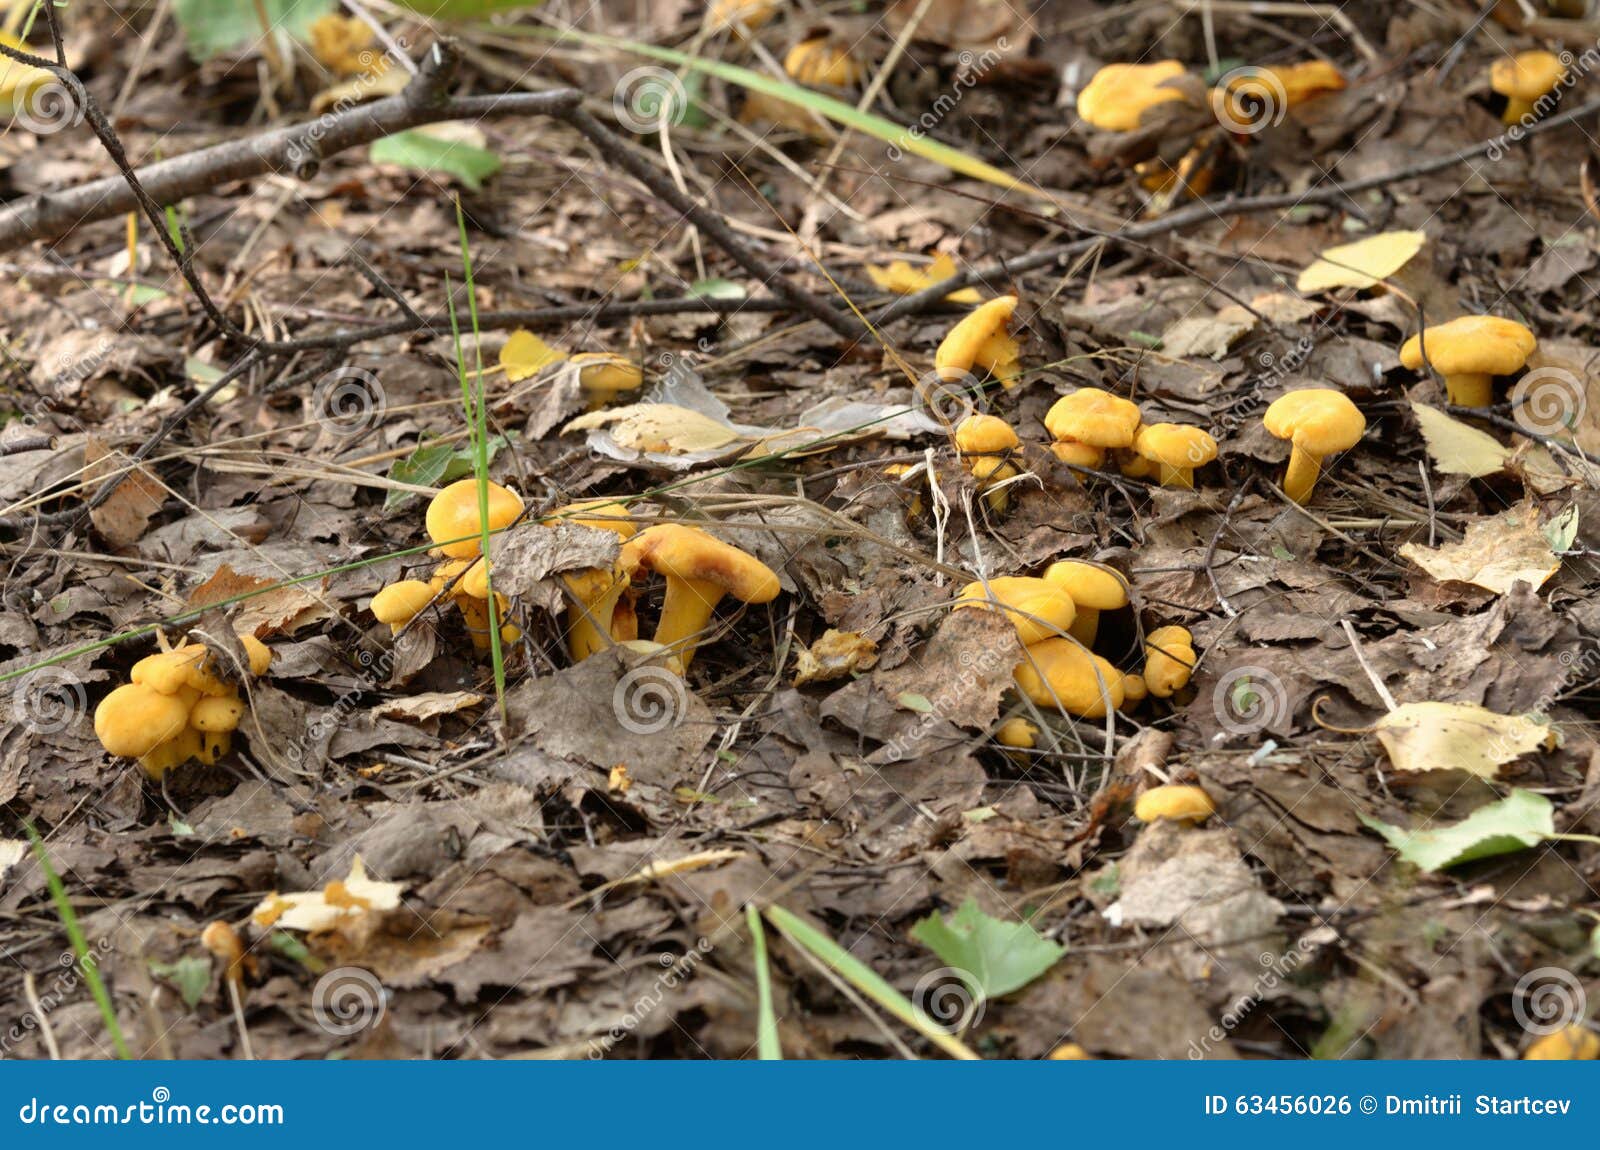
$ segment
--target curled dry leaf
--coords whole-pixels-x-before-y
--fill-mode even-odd
[[[796,651],[795,687],[815,682],[827,682],[845,678],[855,673],[870,670],[877,660],[877,644],[856,632],[839,630],[830,628],[809,647],[799,647]]]

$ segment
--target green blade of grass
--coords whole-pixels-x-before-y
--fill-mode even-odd
[[[747,923],[751,931],[758,996],[758,1013],[757,1036],[758,1055],[761,1060],[779,1060],[783,1058],[775,1014],[765,933],[760,916],[754,904],[746,904]]]
[[[782,907],[774,905],[764,911],[766,918],[789,939],[822,961],[883,1009],[928,1039],[953,1058],[964,1060],[980,1060],[972,1050],[929,1018],[913,1003],[858,959],[825,934]]]
[[[475,361],[476,397],[469,382],[453,295],[447,288],[447,300],[464,409],[470,430],[481,530],[480,552],[485,568],[490,647],[498,710],[503,723],[508,719],[505,698],[506,680],[500,630],[501,622],[493,586],[490,562],[490,540],[488,482],[488,429],[480,335],[471,256],[463,209],[458,196],[455,203],[469,314],[472,326]]]
[[[31,822],[25,820],[23,825],[43,874],[54,906],[67,934],[77,962],[112,1040],[113,1045],[119,1058],[125,1060],[132,1058],[123,1036],[108,992],[100,976],[96,962],[90,955],[89,947],[61,880],[51,865],[42,839]]]
[[[1049,193],[957,149],[817,91],[721,61],[693,56],[665,47],[571,29],[556,29],[511,25],[495,28],[498,33],[529,35],[546,39],[571,40],[592,46],[610,48],[701,72],[735,85],[783,101],[884,142],[901,151],[938,164],[960,174],[1043,199],[1052,199]]]

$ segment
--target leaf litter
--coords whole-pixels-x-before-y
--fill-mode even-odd
[[[1311,196],[1287,214],[1210,213],[1130,243],[1095,236],[1120,219],[1158,225],[1195,205],[1149,172],[1205,170],[1217,197],[1395,172],[1502,130],[1477,81],[1498,50],[1475,36],[1444,84],[1421,67],[1461,31],[1432,12],[1363,11],[1311,35],[1353,81],[1256,133],[1223,134],[1201,108],[1175,108],[1132,133],[1099,133],[1070,114],[1095,68],[1151,55],[1189,61],[1180,90],[1198,89],[1204,51],[1157,11],[1068,28],[1101,5],[1044,5],[1020,23],[1002,6],[942,2],[847,16],[858,55],[880,64],[913,20],[883,99],[914,117],[961,85],[935,140],[973,161],[952,167],[927,147],[888,166],[851,136],[836,164],[792,126],[739,119],[764,146],[727,153],[727,126],[748,110],[735,71],[698,78],[694,108],[668,130],[620,122],[821,299],[846,291],[867,316],[961,271],[979,278],[850,348],[802,313],[751,306],[769,286],[667,212],[560,120],[497,118],[471,134],[418,127],[292,182],[239,179],[174,206],[201,274],[251,332],[324,337],[454,305],[472,342],[452,197],[460,194],[478,282],[490,479],[517,491],[528,513],[493,540],[491,575],[515,630],[505,704],[446,590],[397,635],[370,612],[383,587],[437,570],[423,518],[433,492],[474,473],[446,321],[375,338],[343,356],[254,363],[194,411],[183,406],[237,362],[142,221],[88,223],[4,285],[8,428],[0,438],[7,609],[0,617],[0,936],[0,997],[21,1003],[22,971],[51,972],[66,940],[23,827],[36,824],[100,960],[121,1032],[152,1057],[257,1057],[744,1057],[771,1012],[785,1057],[1046,1056],[1069,1040],[1096,1057],[1513,1057],[1524,1043],[1509,1005],[1518,972],[1593,960],[1600,754],[1592,739],[1598,584],[1587,209],[1571,193],[1572,127],[1534,134],[1489,169],[1504,200],[1463,189],[1459,167],[1408,174],[1338,202]],[[758,557],[782,589],[766,604],[722,598],[684,676],[623,645],[575,662],[566,643],[580,574],[613,567],[626,546],[616,531],[543,517],[589,499],[620,500],[635,527],[689,523]],[[1060,559],[1092,560],[1126,584],[1127,604],[1099,609],[1092,648],[1116,674],[1139,673],[1156,628],[1185,627],[1198,654],[1187,684],[1104,718],[1070,716],[1014,690],[1023,645],[1002,615],[946,609],[966,583],[1041,573]],[[246,709],[228,755],[151,778],[98,743],[92,710],[142,660],[185,638],[234,631],[268,644],[272,665],[238,684]],[[118,120],[138,155],[180,120],[222,139],[249,108],[284,123],[396,91],[402,71],[275,76],[254,32],[234,39],[157,38]],[[1044,423],[1057,399],[1085,386],[1137,401],[1144,421],[1209,428],[1220,450],[1186,488],[1058,459]],[[1482,413],[1451,405],[1442,374],[1400,366],[1405,337],[1491,303],[1538,331],[1540,350]],[[1260,425],[1272,400],[1308,386],[1338,388],[1367,418],[1361,441],[1326,459],[1304,508],[1279,496],[1290,449]],[[1015,292],[1021,384],[941,379],[935,349],[964,308]],[[480,91],[542,52],[571,80],[639,63],[612,44],[540,41],[456,23]],[[0,151],[13,196],[107,172],[89,135],[10,133]],[[1003,505],[952,445],[954,425],[971,413],[1002,416],[1018,433]],[[1216,814],[1195,826],[1132,817],[1140,793],[1170,783],[1204,787]],[[641,367],[641,388],[589,413],[580,356],[605,350]],[[106,1028],[81,989],[51,1013],[65,1055],[108,1054]],[[870,974],[894,1041],[811,961],[832,945]],[[204,932],[229,923],[249,949],[241,1034]],[[371,1008],[353,1030],[317,1013],[334,971],[365,975]],[[1284,63],[1285,41],[1217,12],[1229,58]],[[665,614],[666,580],[638,570],[621,600],[645,637]],[[672,51],[691,42],[699,16],[663,11],[627,33]],[[134,73],[111,41],[83,38],[108,101]],[[1028,173],[1027,210],[996,210],[994,171]],[[1084,246],[1043,269],[1012,266],[1060,231]],[[771,923],[758,996],[746,907]],[[706,41],[707,63],[753,65],[744,40]],[[781,56],[800,29],[791,13],[755,32]],[[934,1026],[950,985],[966,996],[955,1035]]]

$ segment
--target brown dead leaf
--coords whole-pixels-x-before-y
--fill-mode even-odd
[[[372,709],[372,713],[377,717],[422,722],[475,707],[484,701],[484,696],[472,692],[459,691],[455,692],[426,692],[413,696],[391,699]]]
[[[132,545],[142,537],[150,521],[160,511],[167,489],[142,465],[135,465],[102,505],[90,512],[91,523],[107,543],[118,549]],[[122,473],[127,465],[127,456],[90,435],[84,445],[86,487],[93,491],[104,480]]]
[[[1520,580],[1538,589],[1560,568],[1561,560],[1552,547],[1546,525],[1540,523],[1537,507],[1524,503],[1498,515],[1481,519],[1467,526],[1463,541],[1432,548],[1410,542],[1402,546],[1399,553],[1437,580],[1465,582],[1504,595]]]

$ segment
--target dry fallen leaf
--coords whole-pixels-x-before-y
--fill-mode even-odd
[[[284,894],[272,893],[261,901],[251,914],[252,922],[261,929],[289,929],[310,932],[326,931],[373,911],[389,911],[399,906],[403,884],[372,880],[367,875],[361,857],[355,856],[346,879],[330,881],[322,890]]]
[[[844,678],[856,672],[869,670],[877,661],[877,644],[856,632],[844,631],[830,628],[809,647],[797,647],[796,655],[795,687],[815,682],[827,682]]]
[[[668,404],[644,403],[596,411],[572,420],[563,430],[563,434],[609,425],[611,437],[621,447],[634,451],[685,454],[721,448],[741,438],[736,431],[708,416],[684,407]]]
[[[91,522],[100,535],[114,548],[121,549],[138,541],[143,535],[152,517],[160,510],[167,490],[143,465],[135,465],[102,505],[90,512]],[[126,456],[90,436],[84,444],[85,484],[93,490],[103,480],[123,472],[126,467]]]
[[[1327,249],[1299,275],[1296,287],[1302,294],[1338,287],[1368,289],[1397,272],[1417,254],[1426,242],[1426,234],[1419,231],[1385,232],[1356,242]]]
[[[1527,752],[1549,744],[1553,738],[1549,727],[1523,715],[1503,715],[1475,705],[1441,702],[1420,702],[1401,705],[1377,721],[1373,730],[1397,770],[1414,772],[1459,769],[1484,779],[1495,779],[1501,766]]]
[[[406,697],[399,697],[385,701],[372,710],[373,716],[419,722],[458,712],[481,704],[485,697],[474,692],[457,691],[453,692],[428,692]]]
[[[1433,460],[1436,470],[1443,474],[1464,475],[1474,478],[1499,473],[1513,453],[1488,434],[1451,417],[1433,407],[1413,402],[1411,407],[1423,434],[1428,455]]]
[[[1407,542],[1399,552],[1437,580],[1465,582],[1504,595],[1518,580],[1539,588],[1560,568],[1559,550],[1567,550],[1576,526],[1576,507],[1572,507],[1545,526],[1540,523],[1536,506],[1524,503],[1495,516],[1480,519],[1467,527],[1463,541],[1434,548]],[[1562,544],[1553,548],[1552,541]]]
[[[957,274],[957,268],[951,256],[942,252],[935,255],[925,268],[915,268],[904,260],[895,260],[886,265],[867,265],[865,270],[874,284],[883,290],[898,294],[912,294],[932,286]],[[944,297],[950,302],[978,304],[983,299],[975,288],[963,288]]]
[[[1162,352],[1178,358],[1194,356],[1221,359],[1241,337],[1255,328],[1258,319],[1248,310],[1238,305],[1230,305],[1211,316],[1188,316],[1172,324],[1162,335]]]

